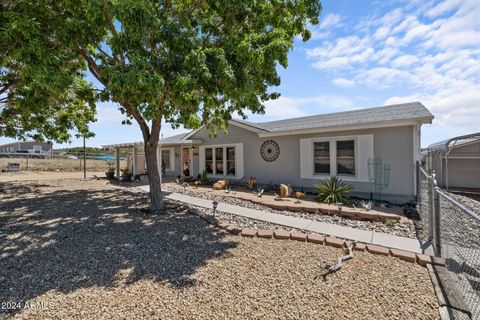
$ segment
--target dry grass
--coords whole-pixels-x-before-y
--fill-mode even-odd
[[[28,169],[27,166],[27,159],[23,158],[0,158],[0,168],[3,169],[7,167],[8,163],[20,163],[20,167],[22,171],[28,170],[35,171],[79,171],[83,170],[83,160],[79,159],[28,159]],[[99,160],[87,159],[86,163],[87,165],[87,171],[106,171],[108,167],[108,162],[104,160]],[[122,168],[126,166],[126,160],[120,161],[120,167]]]

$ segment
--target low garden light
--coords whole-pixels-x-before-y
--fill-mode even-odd
[[[215,216],[218,204],[218,203],[217,201],[213,201],[212,203],[213,209],[213,215]]]
[[[343,204],[342,203],[336,203],[338,210],[338,211],[340,215],[342,210]]]

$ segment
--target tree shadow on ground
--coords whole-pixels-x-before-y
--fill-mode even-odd
[[[0,301],[20,302],[30,300],[52,289],[66,293],[82,288],[93,286],[114,287],[122,283],[133,283],[142,279],[167,282],[174,287],[186,287],[196,285],[190,276],[209,259],[228,255],[228,249],[236,247],[236,242],[224,239],[224,234],[210,226],[196,215],[189,214],[186,206],[175,204],[169,204],[169,215],[146,215],[139,209],[146,207],[148,200],[145,195],[134,195],[118,190],[90,190],[86,189],[70,190],[53,189],[48,192],[41,191],[41,186],[8,186],[4,183],[0,208],[0,293]],[[15,199],[12,194],[19,191],[23,194]]]

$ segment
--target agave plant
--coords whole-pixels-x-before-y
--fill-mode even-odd
[[[332,177],[332,178],[324,183],[314,185],[315,189],[319,192],[317,199],[321,202],[329,204],[343,203],[346,201],[345,194],[352,191],[351,185],[341,180],[336,177]]]

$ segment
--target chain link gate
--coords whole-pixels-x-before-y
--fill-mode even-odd
[[[451,194],[437,187],[434,174],[430,174],[417,162],[417,210],[422,225],[428,230],[426,237],[432,241],[436,256],[444,258],[446,263],[446,268],[436,268],[442,289],[451,307],[459,309],[471,315],[473,320],[480,320],[480,213],[476,212],[459,201]]]

